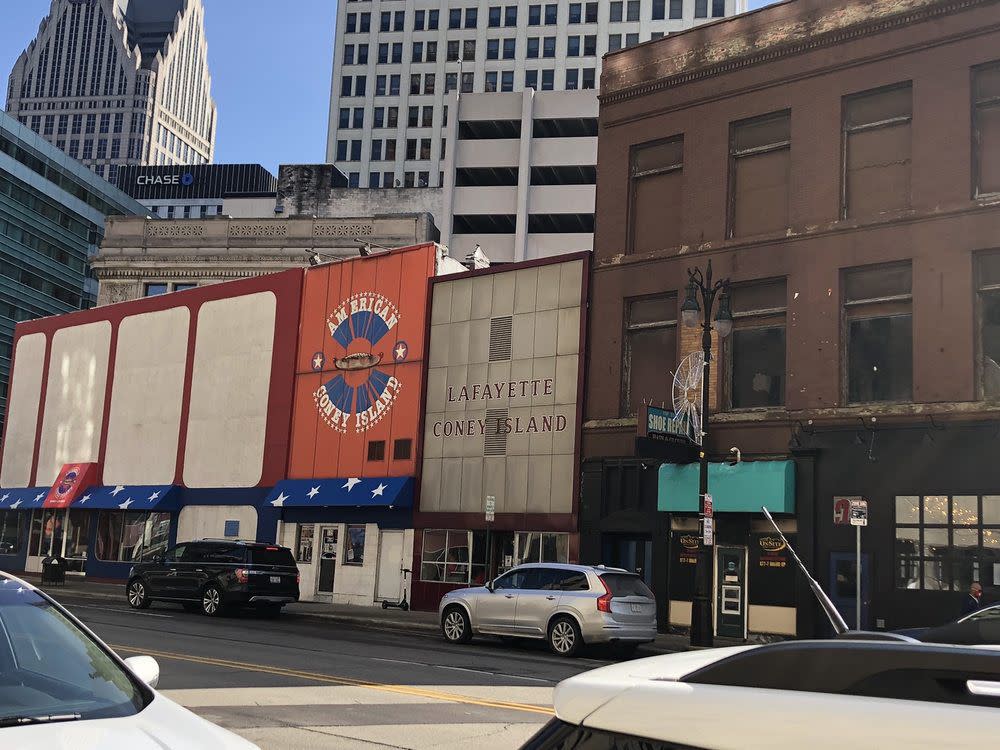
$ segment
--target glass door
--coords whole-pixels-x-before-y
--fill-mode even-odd
[[[66,509],[67,515],[66,532],[64,536],[64,549],[61,555],[67,559],[67,573],[83,573],[89,549],[89,527],[93,511]]]
[[[92,512],[83,510],[57,509],[42,509],[32,510],[30,526],[28,554],[25,567],[27,572],[41,572],[42,561],[47,557],[53,556],[62,557],[67,560],[67,573],[83,573],[86,560],[88,556],[89,530]]]
[[[322,526],[319,528],[320,534],[320,561],[319,574],[317,580],[317,594],[326,595],[332,595],[334,588],[334,582],[338,553],[338,526]]]
[[[28,555],[26,562],[26,570],[30,572],[41,572],[42,559],[56,554],[61,555],[64,533],[65,509],[43,509],[32,510]]]

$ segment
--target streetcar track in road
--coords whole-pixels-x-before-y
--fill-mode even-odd
[[[329,655],[330,650],[256,640],[251,640],[233,635],[214,635],[203,632],[192,633],[171,631],[172,635],[216,641],[230,642],[237,641],[242,644],[310,653]],[[561,658],[557,659],[540,654],[526,655],[510,653],[508,646],[503,655],[504,659],[531,661],[540,661],[549,665],[569,668],[575,665],[606,665],[611,662],[590,659],[574,659],[569,662]],[[447,665],[371,656],[363,656],[364,659],[402,664],[425,668],[453,669],[458,670],[463,668]],[[127,627],[131,630],[143,631],[159,634],[164,632],[161,628],[131,625],[126,626],[119,623],[88,618],[91,625],[98,624],[114,627]],[[486,672],[492,676],[536,682],[543,681],[547,683],[558,682],[558,680],[548,680],[505,672]],[[482,651],[472,653],[489,657],[496,656],[499,647],[483,644],[477,647]],[[113,611],[125,614],[146,614],[125,610],[109,610],[98,607],[88,607],[105,612]],[[165,615],[159,615],[166,618],[175,619],[179,622],[188,622],[187,618]],[[89,605],[68,605],[70,609]],[[406,633],[407,639],[412,634]],[[309,635],[314,638],[319,636]]]
[[[209,657],[203,657],[166,651],[137,648],[124,645],[108,644],[115,650],[238,670],[255,672],[285,677],[293,677],[323,683],[345,686],[366,688],[374,691],[420,697],[438,701],[525,712],[553,716],[554,712],[551,708],[529,704],[498,700],[476,698],[455,693],[429,689],[416,686],[396,685],[271,666]]]
[[[126,614],[149,617],[169,619],[175,619],[176,615],[170,615],[157,613],[139,612],[121,608],[115,608],[101,607],[94,605],[85,605],[76,604],[72,605],[67,605],[67,609],[91,609],[106,612],[112,612],[122,614]]]

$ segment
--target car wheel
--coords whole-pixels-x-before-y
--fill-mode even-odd
[[[565,657],[571,657],[576,656],[583,645],[582,635],[580,629],[575,620],[569,617],[561,617],[552,621],[549,627],[547,640],[551,651],[557,655]]]
[[[149,607],[151,603],[146,587],[142,580],[137,579],[130,582],[127,589],[127,599],[130,607],[136,609],[145,609]]]
[[[456,606],[452,606],[445,610],[441,624],[443,633],[446,640],[452,643],[464,644],[470,642],[472,635],[471,624],[468,617],[463,608]]]
[[[212,617],[219,616],[223,613],[224,609],[223,601],[221,592],[216,586],[212,585],[205,588],[202,594],[201,605],[201,611],[206,615]]]

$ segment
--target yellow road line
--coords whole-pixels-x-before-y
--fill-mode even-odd
[[[108,644],[117,651],[122,651],[202,664],[289,677],[296,677],[322,683],[365,688],[376,691],[420,697],[441,701],[528,712],[550,716],[554,715],[554,710],[541,706],[496,700],[488,700],[411,686],[395,685],[327,675],[311,672],[229,660],[119,645]]]

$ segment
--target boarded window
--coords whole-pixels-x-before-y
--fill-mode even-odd
[[[730,409],[741,409],[779,406],[785,403],[786,371],[786,298],[785,281],[780,279],[733,287],[731,293],[734,322],[734,332],[724,341],[724,354],[726,381],[726,397]]]
[[[907,84],[900,87],[855,95],[845,99],[843,120],[844,128],[844,175],[842,217],[847,218],[872,217],[884,212],[910,208],[911,171],[912,87]]]
[[[681,244],[682,212],[683,136],[663,141],[637,146],[632,150],[630,175],[631,223],[630,251],[642,253],[671,247]]]
[[[994,63],[973,70],[974,123],[974,166],[976,196],[1000,193],[1000,63]]]
[[[979,337],[978,346],[979,360],[978,365],[980,381],[979,397],[989,400],[1000,400],[1000,253],[991,252],[978,255],[977,262],[978,303],[978,319]]]
[[[634,415],[642,403],[669,404],[672,398],[673,371],[676,365],[677,351],[677,305],[676,294],[655,297],[626,300],[626,314],[622,374],[622,414]]]
[[[782,231],[789,225],[790,113],[786,111],[736,123],[731,128],[730,161],[730,204],[728,237],[752,236]]]
[[[908,401],[912,400],[912,323],[911,266],[907,264],[848,270],[844,275],[844,294],[846,397],[850,403]]]

